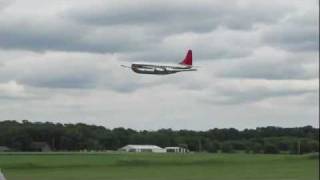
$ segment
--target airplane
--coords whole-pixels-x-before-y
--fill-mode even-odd
[[[188,51],[183,61],[182,61],[178,64],[164,64],[156,63],[140,62],[132,63],[131,66],[120,65],[123,67],[128,68],[129,68],[136,73],[145,74],[162,75],[175,74],[173,73],[192,71],[196,71],[196,70],[192,64],[192,50],[188,50]]]

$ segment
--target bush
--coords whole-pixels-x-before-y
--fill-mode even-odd
[[[264,146],[264,153],[267,154],[276,154],[280,153],[280,152],[276,145],[272,144],[268,144]]]
[[[315,152],[317,153],[313,153],[309,155],[308,156],[309,159],[315,159],[319,160],[319,152]]]
[[[251,148],[253,153],[261,153],[263,149],[263,146],[259,143],[254,143]]]
[[[220,146],[218,142],[214,141],[212,142],[208,142],[206,146],[206,150],[211,153],[217,153],[220,148]]]
[[[226,153],[230,153],[234,152],[234,151],[233,147],[231,143],[225,142],[227,143],[223,143],[221,148],[222,152]]]
[[[246,150],[246,149],[248,145],[246,144],[249,144],[245,141],[239,141],[241,140],[237,141],[234,141],[230,142],[235,150]]]
[[[246,147],[245,152],[245,153],[250,154],[252,151],[250,147]]]
[[[313,141],[312,143],[311,141],[311,146],[312,152],[319,152],[319,141]]]
[[[317,141],[305,140],[300,140],[296,142],[292,144],[292,145],[290,149],[290,153],[295,154],[304,154],[314,152],[319,152],[319,143]]]

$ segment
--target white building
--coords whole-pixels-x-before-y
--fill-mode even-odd
[[[1,172],[1,168],[0,171],[0,180],[6,180],[6,179],[2,173]]]
[[[129,152],[146,152],[161,153],[165,153],[166,151],[166,149],[164,149],[158,146],[152,145],[127,145],[119,149],[120,151]]]
[[[165,148],[166,152],[168,152],[171,153],[169,152],[176,153],[187,153],[188,151],[188,149],[180,147],[167,147]]]

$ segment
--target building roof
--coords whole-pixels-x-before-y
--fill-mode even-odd
[[[6,151],[11,149],[6,146],[0,146],[0,151]]]
[[[165,147],[165,149],[185,149],[187,148],[179,147]]]
[[[135,149],[164,149],[160,147],[155,145],[127,145],[121,148],[122,149],[128,148]]]
[[[4,176],[1,171],[1,168],[0,170],[0,180],[6,180]]]

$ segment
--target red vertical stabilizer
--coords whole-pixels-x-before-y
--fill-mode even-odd
[[[187,54],[185,58],[181,63],[180,61],[180,64],[185,65],[192,66],[192,50],[188,50]]]

